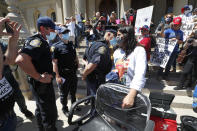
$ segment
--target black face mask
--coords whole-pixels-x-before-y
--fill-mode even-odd
[[[116,37],[117,43],[118,44],[119,44],[123,43],[124,39],[118,36]]]

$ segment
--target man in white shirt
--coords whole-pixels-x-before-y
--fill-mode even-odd
[[[66,25],[70,31],[69,34],[69,41],[72,41],[74,45],[75,41],[75,32],[74,34],[75,28],[75,18],[73,17],[69,18],[66,18]]]

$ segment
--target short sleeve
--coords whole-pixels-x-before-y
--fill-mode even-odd
[[[25,46],[22,50],[21,53],[24,53],[28,55],[33,59],[39,59],[39,58],[41,55],[42,50],[41,46],[42,42],[38,39],[34,39],[36,40],[33,40],[25,44]]]
[[[169,30],[165,30],[164,32],[165,38],[169,38],[170,33]]]
[[[98,49],[92,57],[92,58],[89,63],[98,64],[99,64],[102,58],[103,56],[104,58],[104,54],[105,55],[107,51],[106,47],[102,46],[98,48]]]
[[[56,47],[55,46],[51,46],[50,49],[52,57],[52,59],[57,59],[58,57],[58,52]]]

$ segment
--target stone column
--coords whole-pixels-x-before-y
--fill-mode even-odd
[[[131,6],[131,1],[129,0],[120,0],[120,6],[121,4],[120,9],[120,17],[121,19],[124,15],[124,12],[128,10]]]
[[[62,6],[63,8],[62,1],[63,0],[56,0],[56,15],[57,19],[56,17],[57,21],[57,22],[61,23],[65,23],[64,22],[63,10]]]
[[[72,1],[70,0],[62,0],[63,8],[63,12],[64,16],[63,14],[64,18],[64,22],[66,17],[71,17],[72,15]]]
[[[96,9],[95,4],[95,0],[88,0],[87,3],[88,1],[88,5],[87,9],[88,7],[87,14],[88,12],[88,17],[91,18],[94,16],[96,11],[94,10]]]
[[[156,28],[159,23],[160,22],[162,17],[165,15],[166,7],[166,1],[164,0],[152,0],[151,3],[151,5],[154,5],[152,19],[153,23],[157,26],[153,27]]]
[[[120,18],[120,0],[116,0],[117,6],[117,11],[116,12],[117,18]]]
[[[30,35],[30,33],[27,28],[25,24],[24,16],[23,18],[21,15],[22,13],[21,12],[18,8],[18,4],[17,6],[18,0],[6,0],[4,1],[8,4],[8,8],[9,14],[8,12],[7,17],[9,17],[11,21],[15,21],[22,25],[22,28],[20,32],[20,36],[21,38],[25,38]]]
[[[84,17],[85,15],[85,19],[87,17],[86,14],[86,0],[75,0],[75,14],[78,14],[82,13]]]
[[[181,13],[181,8],[185,7],[184,6],[188,4],[188,0],[185,0],[181,2],[178,0],[174,0],[174,2],[173,6],[174,4],[173,9],[173,14],[176,15],[180,15]]]

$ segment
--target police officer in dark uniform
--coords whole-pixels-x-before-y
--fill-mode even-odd
[[[24,96],[22,94],[21,90],[20,90],[18,82],[16,81],[12,73],[12,71],[9,66],[10,65],[5,65],[3,69],[4,73],[4,76],[5,74],[7,78],[8,76],[11,82],[11,84],[15,91],[14,92],[15,99],[18,105],[21,112],[28,118],[32,118],[34,117],[32,112],[28,110],[26,105]],[[7,49],[7,44],[3,42],[0,42],[0,44],[3,54],[5,54],[5,52]]]
[[[112,62],[110,56],[109,41],[106,41],[104,38],[103,40],[97,41],[92,44],[89,48],[87,48],[84,56],[84,60],[86,60],[86,65],[82,75],[82,80],[84,80],[86,79],[87,86],[87,90],[91,91],[90,92],[90,95],[95,95],[96,93],[96,91],[101,84],[105,83],[105,78],[106,74],[110,72],[112,67]],[[106,32],[105,35],[106,37]]]
[[[50,48],[46,39],[50,40],[54,38],[56,36],[55,29],[57,28],[53,21],[48,17],[40,17],[37,21],[37,26],[39,33],[32,36],[28,38],[27,39],[23,48],[20,53],[16,59],[16,63],[21,67],[21,69],[29,75],[29,79],[30,85],[31,88],[36,101],[36,105],[37,107],[35,113],[37,120],[39,131],[55,131],[57,130],[55,124],[56,124],[57,116],[57,110],[55,98],[55,95],[52,82],[52,77],[53,69]]]
[[[78,60],[75,49],[72,42],[67,40],[69,40],[69,30],[63,27],[58,31],[58,32],[61,40],[56,43],[54,43],[51,47],[53,67],[53,69],[56,74],[56,81],[58,86],[60,90],[60,101],[62,105],[62,110],[65,115],[68,116],[68,110],[67,101],[68,93],[70,93],[71,97],[71,103],[73,103],[76,101],[76,97],[77,81],[77,77],[76,73],[78,66]]]

